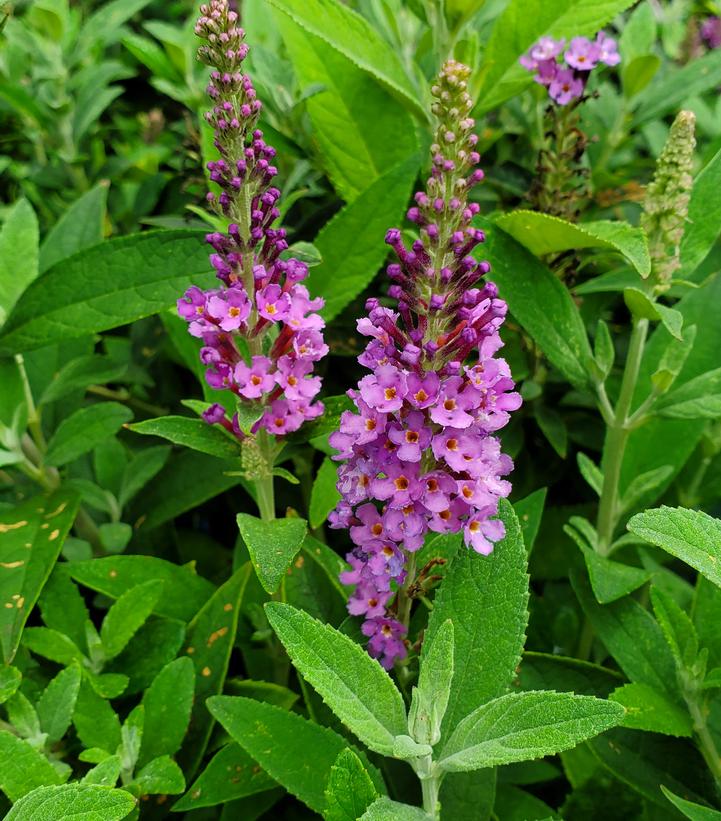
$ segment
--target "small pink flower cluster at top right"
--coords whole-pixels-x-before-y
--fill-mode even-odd
[[[564,53],[565,39],[557,40],[548,36],[541,37],[520,59],[521,65],[528,70],[535,73],[534,78],[538,83],[547,87],[550,97],[559,105],[563,106],[582,96],[591,72],[599,63],[615,67],[621,60],[615,40],[600,31],[593,41],[583,37],[572,38]],[[557,59],[563,51],[561,62]]]

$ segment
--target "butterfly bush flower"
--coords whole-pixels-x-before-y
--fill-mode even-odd
[[[584,37],[576,37],[571,39],[567,47],[564,39],[557,40],[547,36],[540,38],[520,60],[521,65],[534,74],[535,81],[547,87],[549,95],[554,102],[561,106],[565,106],[582,96],[592,70],[601,63],[610,66],[616,66],[620,61],[615,40],[600,31],[594,41]]]
[[[700,27],[700,36],[709,49],[716,49],[721,47],[721,17],[717,16],[710,16],[703,21]]]
[[[273,227],[279,216],[278,203],[280,192],[272,183],[278,172],[273,162],[275,150],[266,143],[257,125],[262,106],[249,77],[240,70],[248,51],[236,12],[230,9],[227,0],[215,0],[202,6],[194,32],[207,42],[199,49],[199,59],[213,68],[207,90],[214,107],[205,115],[215,132],[214,144],[221,157],[208,163],[210,178],[220,190],[206,196],[212,208],[229,221],[227,232],[212,232],[205,237],[214,250],[209,259],[220,281],[219,287],[204,291],[192,286],[178,302],[178,314],[189,323],[189,333],[202,340],[201,361],[207,366],[206,379],[211,388],[231,391],[239,401],[257,410],[258,420],[252,428],[281,436],[298,429],[304,421],[320,416],[324,406],[313,400],[321,388],[321,379],[312,375],[314,364],[328,352],[321,333],[325,323],[317,312],[324,304],[321,298],[312,299],[302,283],[309,273],[306,264],[294,258],[284,258],[288,245],[284,229]],[[237,413],[230,422],[222,406],[214,403],[203,415],[207,422],[221,424],[242,439]]]
[[[465,86],[470,69],[452,60],[444,66],[432,91],[438,125],[432,150],[432,172],[425,191],[418,192],[407,217],[418,226],[420,237],[408,246],[399,229],[390,229],[385,238],[398,260],[387,267],[395,309],[383,306],[375,297],[366,302],[367,316],[358,321],[358,331],[370,340],[358,361],[370,371],[349,394],[358,410],[343,413],[339,429],[330,439],[340,461],[338,488],[343,497],[330,518],[332,527],[348,528],[354,547],[347,557],[351,569],[341,575],[343,583],[355,586],[348,605],[349,613],[364,617],[362,632],[369,638],[368,651],[387,668],[406,655],[404,620],[399,617],[396,589],[408,581],[407,558],[423,545],[425,534],[462,532],[466,546],[486,556],[504,535],[503,523],[494,519],[500,498],[508,495],[512,486],[504,478],[512,469],[512,460],[502,452],[497,434],[521,402],[506,362],[496,355],[502,344],[498,331],[508,310],[494,284],[478,282],[490,269],[488,262],[477,262],[470,254],[484,239],[484,233],[470,224],[480,208],[467,200],[470,191],[482,178],[470,111],[472,103]]]

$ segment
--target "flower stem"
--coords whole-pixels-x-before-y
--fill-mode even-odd
[[[721,757],[708,727],[707,716],[696,698],[687,698],[687,705],[694,724],[694,731],[696,735],[700,751],[714,779],[718,791],[721,792]]]
[[[605,445],[605,457],[603,467],[603,483],[600,498],[597,522],[597,531],[598,535],[597,552],[603,556],[608,556],[620,515],[619,498],[619,485],[625,450],[630,432],[629,421],[632,402],[637,382],[648,329],[648,319],[637,319],[634,323],[619,397],[615,408],[612,422],[608,428]]]
[[[429,755],[424,758],[418,759],[414,768],[421,782],[422,792],[423,808],[432,819],[438,819],[440,810],[439,795],[441,783],[441,779],[437,770],[434,765],[431,755]]]

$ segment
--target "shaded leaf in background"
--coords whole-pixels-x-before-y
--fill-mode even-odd
[[[45,460],[49,465],[62,466],[88,452],[116,433],[133,415],[131,411],[123,405],[115,402],[101,402],[78,410],[69,417],[63,420],[48,443]]]
[[[34,210],[27,200],[21,198],[7,214],[0,230],[0,328],[3,325],[18,300],[27,287],[37,278],[39,272],[38,263],[38,223]]]
[[[100,183],[79,197],[63,214],[44,239],[40,247],[39,267],[42,274],[58,262],[102,241],[108,188],[107,184]]]

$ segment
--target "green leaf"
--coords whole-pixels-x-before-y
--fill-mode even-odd
[[[350,204],[346,206],[324,225],[314,241],[323,259],[322,263],[311,270],[306,284],[312,295],[321,295],[325,300],[325,306],[321,313],[328,322],[334,318],[372,281],[387,255],[388,249],[383,240],[388,226],[399,224],[403,217],[420,164],[418,156],[413,156],[381,175]]]
[[[104,183],[100,183],[79,197],[64,213],[46,236],[40,248],[39,265],[42,274],[57,263],[87,248],[102,242],[103,238],[108,185]]]
[[[109,357],[93,354],[89,354],[72,360],[53,376],[50,382],[40,397],[38,404],[46,404],[62,398],[75,391],[82,390],[93,384],[103,385],[109,382],[114,382],[125,373],[126,367],[124,363],[119,363]]]
[[[339,755],[331,769],[325,794],[326,808],[323,814],[325,821],[356,821],[377,798],[378,793],[368,773],[360,759],[350,748],[346,748]]]
[[[438,765],[447,772],[472,770],[538,758],[569,749],[619,723],[625,713],[620,705],[590,696],[541,691],[508,694],[481,706],[461,721],[443,748]]]
[[[193,704],[195,675],[194,665],[188,656],[173,660],[161,670],[143,696],[142,703],[145,709],[144,732],[140,756],[138,762],[140,766],[163,755],[173,755],[180,748],[187,729]]]
[[[43,657],[64,665],[69,665],[76,661],[82,664],[83,654],[73,641],[62,633],[52,629],[41,627],[31,627],[26,629],[23,635],[23,645],[33,652]]]
[[[700,511],[664,506],[635,515],[627,525],[630,531],[685,562],[698,571],[717,586],[721,586],[721,521]]]
[[[681,278],[689,278],[708,255],[721,232],[721,206],[714,195],[721,183],[721,150],[719,150],[695,178],[690,198],[688,215],[680,248],[681,260],[681,268],[677,275]]]
[[[121,489],[118,498],[118,504],[122,509],[163,467],[170,453],[170,446],[154,446],[145,449],[135,454],[125,467],[121,483]]]
[[[364,814],[360,817],[360,821],[431,821],[431,816],[418,807],[400,803],[383,796],[375,800],[368,808]]]
[[[305,104],[313,129],[313,136],[320,150],[320,159],[338,193],[347,202],[353,201],[377,178],[418,150],[413,120],[409,114],[370,76],[320,38],[309,33],[286,16],[276,12],[275,16],[301,88],[319,86],[321,90],[306,99]],[[387,134],[393,134],[395,139],[388,141]]]
[[[651,589],[651,600],[655,616],[662,630],[673,655],[679,670],[690,669],[696,661],[699,648],[699,640],[692,621],[671,596],[654,585]]]
[[[164,582],[156,579],[148,581],[131,588],[120,596],[107,613],[103,621],[100,632],[103,648],[106,658],[111,659],[118,655],[137,631],[145,622],[154,609],[162,593]]]
[[[112,239],[87,249],[55,266],[25,292],[14,309],[0,337],[0,352],[12,354],[45,346],[64,339],[79,337],[125,324],[169,308],[191,284],[210,285],[214,276],[208,272],[207,252],[201,234],[194,230],[148,232]]]
[[[443,723],[443,734],[446,738],[463,717],[467,715],[480,704],[506,693],[515,675],[524,643],[527,620],[528,578],[526,571],[526,551],[518,521],[509,503],[502,500],[500,510],[506,529],[506,537],[498,543],[490,556],[484,557],[464,548],[455,556],[436,596],[425,639],[430,642],[447,619],[454,623],[454,648],[455,668],[448,707]]]
[[[281,584],[281,600],[307,612],[321,621],[337,626],[347,617],[346,602],[346,592],[337,577],[347,566],[332,549],[307,534],[297,558],[291,564]]]
[[[405,104],[421,116],[426,117],[424,107],[420,104],[418,92],[409,80],[397,55],[364,18],[337,0],[269,0],[272,6],[282,12],[311,34],[322,39],[352,62],[402,98]]]
[[[504,821],[541,821],[554,821],[561,818],[553,809],[530,793],[509,784],[499,784],[493,809],[495,817],[504,819]],[[504,768],[501,773],[505,772],[510,768]]]
[[[6,708],[9,721],[21,737],[26,739],[35,747],[39,749],[44,741],[37,713],[33,705],[20,689],[7,701]]]
[[[26,289],[39,275],[38,260],[38,223],[34,210],[27,200],[21,198],[7,213],[0,234],[0,327],[2,327],[16,303]]]
[[[672,338],[664,351],[656,370],[651,376],[652,383],[657,392],[661,394],[666,393],[672,386],[682,369],[693,347],[697,330],[695,324],[684,328],[682,341]]]
[[[277,591],[290,564],[300,549],[306,534],[307,526],[305,520],[295,518],[277,519],[265,521],[245,513],[238,513],[236,519],[242,537],[248,549],[256,574],[264,589],[271,594]]]
[[[114,787],[120,777],[121,769],[121,763],[119,755],[113,755],[106,758],[87,772],[81,781],[83,784],[98,785],[108,787]]]
[[[677,310],[668,308],[656,302],[647,294],[638,288],[632,287],[623,289],[625,303],[635,318],[643,318],[655,321],[661,321],[666,329],[681,342],[683,338],[681,332],[683,317]]]
[[[148,688],[164,666],[174,659],[184,640],[186,624],[178,620],[162,618],[152,618],[145,623],[132,638],[124,650],[113,661],[108,669],[112,672],[123,671],[130,678],[124,695],[129,695],[140,692]]]
[[[60,741],[70,725],[75,708],[81,681],[81,670],[79,664],[75,663],[60,672],[51,680],[37,702],[37,710],[41,728],[47,735],[50,745]]]
[[[283,709],[242,697],[217,696],[210,699],[208,705],[211,713],[229,733],[268,774],[317,813],[322,813],[326,807],[325,793],[331,769],[338,756],[347,746],[347,741],[330,729],[314,723]]]
[[[496,769],[489,768],[484,770],[467,773],[460,773],[447,774],[443,780],[440,793],[440,802],[444,813],[450,818],[476,818],[480,821],[489,821],[492,817],[496,787]]]
[[[554,409],[542,404],[536,404],[534,409],[535,413],[534,415],[539,427],[546,438],[556,452],[562,459],[566,459],[568,443],[568,434],[565,422],[562,416]]]
[[[582,318],[569,292],[558,278],[530,252],[497,226],[477,217],[474,223],[486,232],[486,243],[478,248],[478,256],[488,259],[492,267],[492,278],[508,303],[511,312],[538,344],[553,365],[575,386],[581,388],[589,382],[586,365],[593,357]]]
[[[644,473],[634,478],[626,489],[621,499],[619,508],[622,514],[632,510],[644,502],[652,501],[660,492],[661,488],[673,473],[673,468],[667,465]]]
[[[209,697],[222,692],[237,631],[239,617],[251,570],[250,564],[246,563],[218,588],[189,625],[184,653],[191,658],[195,667],[195,695],[190,725],[178,758],[189,781],[193,777],[203,757],[213,726],[206,704]]]
[[[335,507],[340,498],[340,494],[335,486],[338,480],[337,473],[337,464],[326,456],[318,471],[312,488],[309,509],[309,523],[312,530],[316,530],[324,524],[329,514]]]
[[[49,465],[60,466],[73,461],[80,456],[88,452],[108,438],[114,435],[133,415],[129,409],[117,402],[102,402],[78,410],[60,423],[48,445],[45,460]]]
[[[662,416],[679,419],[716,419],[721,417],[721,367],[702,374],[663,396],[657,401],[654,410]]]
[[[613,692],[609,698],[623,706],[627,711],[622,723],[625,727],[676,736],[691,737],[693,732],[692,723],[688,712],[663,694],[648,685],[640,683],[625,684]]]
[[[178,812],[213,806],[265,791],[274,787],[277,783],[265,773],[239,744],[231,743],[221,748],[213,757],[184,796],[173,806],[173,810]]]
[[[583,546],[582,550],[586,564],[592,589],[598,602],[602,604],[607,604],[622,598],[645,584],[652,576],[651,572],[615,561],[599,554],[591,548]]]
[[[86,748],[97,748],[109,751],[115,751],[121,743],[121,728],[119,720],[108,701],[97,694],[87,679],[83,678],[73,718],[73,722],[78,736]]]
[[[205,579],[197,575],[193,566],[182,566],[151,556],[130,555],[100,558],[69,563],[69,572],[73,579],[83,585],[116,599],[131,589],[146,581],[157,580],[165,582],[160,597],[154,605],[154,612],[159,615],[188,622],[209,599],[214,590],[213,585]]]
[[[599,497],[601,493],[603,482],[603,474],[597,465],[588,457],[583,453],[579,451],[577,454],[577,462],[579,471],[588,484],[595,492]]]
[[[14,667],[3,665],[0,669],[0,704],[8,700],[17,690],[22,679],[20,671]]]
[[[60,784],[63,779],[41,752],[36,749],[28,742],[0,728],[0,759],[3,763],[0,773],[0,788],[11,802],[15,802],[39,786]]]
[[[550,35],[556,38],[569,38],[577,36],[593,36],[618,14],[633,3],[628,0],[525,0],[511,0],[496,20],[484,54],[480,89],[475,96],[480,101],[474,113],[481,114],[487,112],[531,85],[531,74],[519,65],[518,60],[542,35]]]
[[[622,73],[624,95],[630,99],[645,89],[654,77],[661,65],[661,60],[656,54],[646,54],[635,58]]]
[[[76,819],[84,821],[123,821],[135,807],[135,799],[127,791],[95,785],[73,783],[61,786],[44,786],[36,788],[16,803],[5,818],[5,821],[58,821],[58,819]]]
[[[139,790],[141,795],[175,795],[184,792],[186,787],[182,771],[176,762],[168,756],[162,756],[151,761],[140,770],[129,787]]]
[[[502,229],[538,257],[570,250],[593,248],[611,249],[619,253],[644,277],[649,276],[651,264],[648,247],[648,242],[643,230],[623,222],[606,220],[575,224],[551,215],[521,209],[501,216],[494,221]]]
[[[663,785],[660,785],[661,790],[666,797],[685,817],[691,821],[721,821],[721,812],[686,800],[676,795]]]
[[[518,678],[522,690],[553,690],[557,688],[565,688],[579,694],[605,697],[622,684],[623,676],[618,672],[599,665],[573,658],[537,652],[525,652],[521,664]]]
[[[519,521],[527,553],[531,552],[540,526],[543,514],[547,492],[547,488],[541,488],[514,503],[514,510]]]
[[[9,664],[15,655],[25,623],[50,575],[78,509],[79,497],[73,492],[60,490],[47,497],[36,497],[14,508],[0,512],[0,646],[5,663]]]
[[[578,598],[597,635],[631,681],[644,683],[669,696],[675,697],[676,680],[675,665],[660,628],[651,615],[638,602],[628,597],[603,606],[596,602],[586,581],[574,573],[571,578]]]
[[[454,631],[453,622],[449,619],[439,627],[430,640],[423,643],[420,672],[417,687],[413,687],[408,723],[409,730],[413,738],[420,744],[436,744],[440,738],[441,724],[447,708],[454,669]]]
[[[406,715],[402,697],[387,672],[358,645],[348,637],[331,627],[322,624],[305,613],[281,602],[270,602],[264,607],[270,623],[300,674],[318,693],[343,723],[369,748],[384,755],[392,755],[395,736],[407,734]]]
[[[129,425],[129,429],[139,434],[157,436],[192,449],[225,459],[240,458],[240,444],[217,426],[212,426],[203,420],[171,415],[155,419],[151,419]]]

